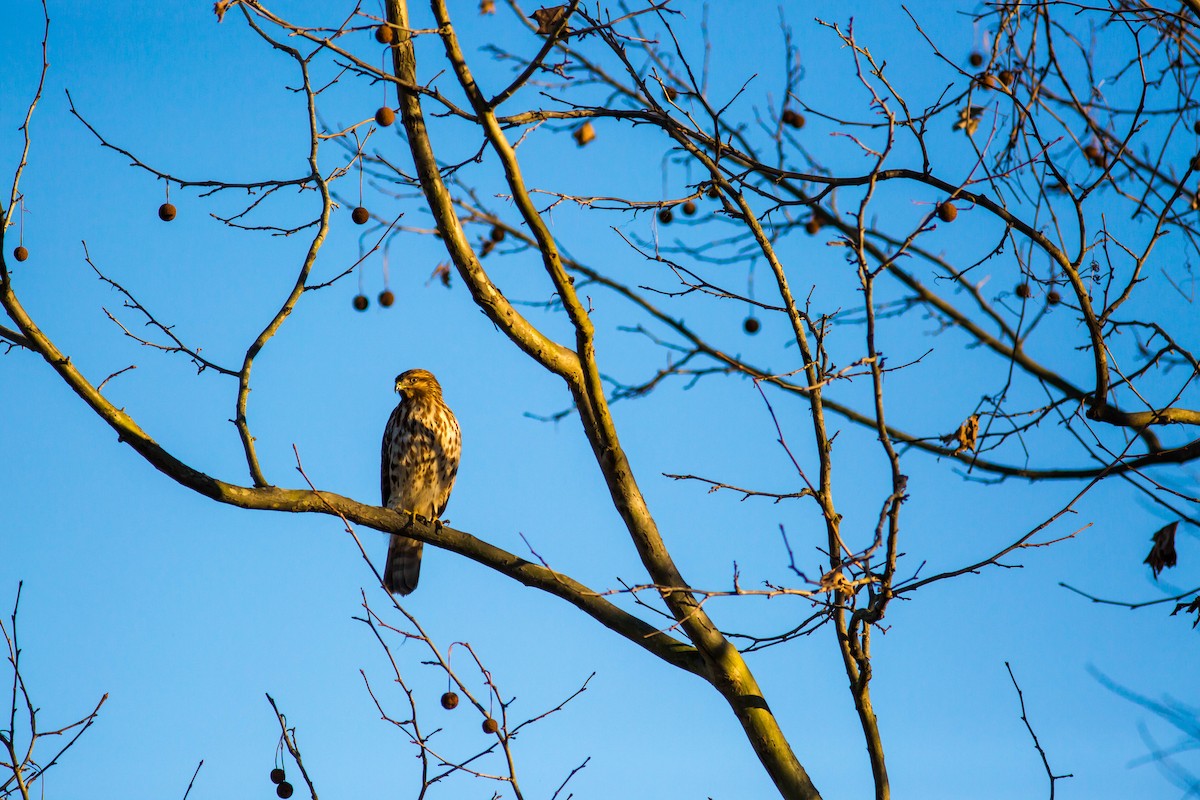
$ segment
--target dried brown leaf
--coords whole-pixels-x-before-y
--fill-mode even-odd
[[[533,12],[532,16],[538,24],[537,33],[541,35],[550,35],[557,29],[559,25],[566,17],[569,11],[568,6],[559,6],[539,9]]]
[[[1171,616],[1176,615],[1179,611],[1183,610],[1187,613],[1195,613],[1197,616],[1193,623],[1193,628],[1197,628],[1200,623],[1200,594],[1189,602],[1185,603],[1178,603],[1173,611],[1171,612]]]
[[[958,111],[958,121],[954,124],[953,129],[964,129],[968,135],[972,135],[976,132],[985,109],[984,107],[969,105]]]
[[[214,13],[216,14],[219,23],[223,21],[223,16],[233,4],[235,0],[219,0],[214,3]]]
[[[1156,581],[1158,576],[1163,569],[1176,566],[1177,560],[1175,545],[1175,535],[1179,522],[1176,520],[1154,533],[1152,537],[1153,545],[1144,562],[1152,567]]]
[[[479,13],[482,15],[495,15],[495,4],[494,0],[481,0],[479,8]]]
[[[977,440],[979,432],[979,414],[973,414],[962,423],[954,436],[954,440],[958,443],[954,454],[959,454],[967,450],[975,451],[977,447]]]

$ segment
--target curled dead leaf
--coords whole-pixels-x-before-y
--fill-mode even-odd
[[[435,280],[439,280],[444,287],[450,288],[451,284],[451,266],[449,262],[444,262],[439,264],[431,274],[429,280],[426,284],[427,285]]]
[[[1195,613],[1197,616],[1193,623],[1193,628],[1197,628],[1200,623],[1200,595],[1198,595],[1189,602],[1178,603],[1173,611],[1171,612],[1171,616],[1176,615],[1179,611],[1183,610],[1187,613]]]
[[[495,4],[494,0],[481,0],[479,7],[479,13],[482,15],[495,15]]]
[[[953,129],[963,129],[969,135],[973,135],[977,130],[985,108],[972,105],[968,105],[958,111],[958,121],[953,125]]]
[[[219,23],[223,21],[223,16],[233,4],[235,0],[219,0],[214,3],[214,12],[216,15]]]
[[[832,570],[822,576],[818,586],[819,591],[824,592],[839,591],[849,593],[853,593],[853,587],[850,582],[842,572],[836,570]]]
[[[966,451],[975,451],[977,447],[977,440],[979,432],[979,414],[971,414],[959,427],[953,437],[953,441],[957,443],[955,451],[956,455]]]
[[[566,6],[558,6],[556,7],[542,8],[533,12],[532,16],[538,25],[536,32],[541,35],[550,35],[556,30],[561,22],[565,20],[570,9]]]
[[[1162,528],[1153,534],[1152,538],[1153,546],[1143,563],[1150,565],[1153,571],[1156,581],[1159,574],[1163,569],[1176,566],[1177,560],[1177,555],[1175,547],[1175,535],[1179,522],[1176,520]]]

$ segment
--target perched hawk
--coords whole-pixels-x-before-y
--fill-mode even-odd
[[[395,390],[402,398],[390,416],[383,435],[381,473],[382,502],[384,506],[398,511],[418,514],[432,521],[439,519],[445,508],[456,476],[461,450],[461,435],[457,420],[442,398],[442,390],[434,375],[424,369],[411,369],[395,378]],[[384,574],[384,584],[389,592],[407,595],[417,587],[423,543],[401,535],[391,535]]]

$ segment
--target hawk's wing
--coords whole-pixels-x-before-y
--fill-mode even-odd
[[[391,455],[390,446],[396,434],[395,428],[399,423],[401,406],[397,405],[390,415],[384,431],[381,450],[381,490],[382,506],[389,507],[393,489],[390,478]]]

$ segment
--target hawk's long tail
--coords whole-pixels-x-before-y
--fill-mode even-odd
[[[393,594],[408,595],[417,587],[422,557],[423,543],[401,535],[391,535],[383,577],[385,588]]]

